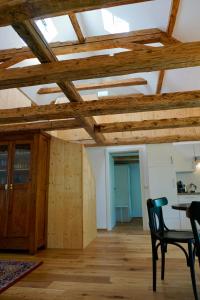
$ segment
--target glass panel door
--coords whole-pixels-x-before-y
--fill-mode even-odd
[[[8,182],[8,145],[0,145],[0,185],[4,185],[5,186]]]
[[[15,147],[14,156],[13,175],[13,184],[26,184],[30,182],[30,175],[31,155],[31,145],[29,144],[16,144]]]

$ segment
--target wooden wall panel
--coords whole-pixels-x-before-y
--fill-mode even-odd
[[[52,137],[50,147],[50,159],[49,182],[49,188],[48,211],[48,244],[47,244],[49,248],[63,248],[63,232],[62,230],[64,226],[64,219],[62,214],[64,206],[64,196],[63,198],[64,192],[64,167],[63,169],[64,161],[64,142],[61,140]]]
[[[49,189],[48,225],[48,248],[82,249],[90,241],[94,238],[94,229],[90,230],[90,223],[96,230],[96,212],[90,217],[90,210],[95,210],[95,204],[94,187],[92,175],[85,152],[83,155],[84,148],[82,145],[66,143],[66,141],[53,137],[51,141],[50,152],[50,166]],[[84,179],[84,172],[89,179]],[[84,206],[84,214],[83,211],[83,204]],[[87,220],[84,219],[86,215]]]
[[[85,248],[91,241],[95,239],[97,235],[96,224],[96,194],[95,181],[93,173],[89,162],[87,154],[85,149],[83,147],[83,171],[82,175],[83,185],[83,244]]]
[[[71,144],[65,143],[64,152],[64,195],[65,199],[64,204],[65,204],[64,211],[64,241],[63,248],[79,249],[83,247],[83,234],[82,230],[83,224],[83,212],[82,187],[82,145]]]

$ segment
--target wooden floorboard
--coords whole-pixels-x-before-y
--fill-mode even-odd
[[[1,259],[13,258],[20,260],[43,260],[44,264],[15,285],[9,289],[0,296],[0,300],[45,300],[49,299],[54,300],[82,300],[119,299],[142,300],[146,299],[151,300],[164,300],[168,299],[181,300],[192,300],[193,296],[189,270],[186,266],[185,260],[181,252],[174,247],[169,247],[166,264],[166,277],[163,283],[158,277],[158,288],[156,293],[152,293],[151,282],[151,255],[150,238],[148,234],[134,229],[132,224],[127,226],[120,226],[111,233],[101,231],[98,235],[97,239],[84,251],[74,250],[49,249],[40,252],[35,256],[22,255],[0,254]],[[198,278],[200,272],[197,266],[197,270]]]

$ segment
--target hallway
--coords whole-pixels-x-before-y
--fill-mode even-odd
[[[120,223],[119,221],[113,229],[112,232],[118,233],[133,234],[140,234],[142,235],[147,233],[144,231],[143,230],[143,219],[141,218],[132,218],[130,222],[124,222]]]

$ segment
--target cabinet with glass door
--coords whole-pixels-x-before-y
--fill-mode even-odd
[[[47,200],[48,164],[49,142],[49,136],[39,133],[35,133],[28,135],[14,135],[9,137],[8,141],[3,142],[1,138],[0,147],[0,248],[7,249],[18,249],[29,250],[32,254],[40,247],[46,245],[46,213],[45,209]],[[39,214],[41,220],[36,220]],[[36,209],[41,209],[41,212],[37,212]],[[44,167],[39,168],[40,165]]]

